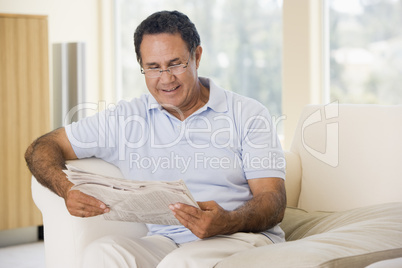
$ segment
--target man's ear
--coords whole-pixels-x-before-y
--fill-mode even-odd
[[[202,54],[202,50],[203,50],[201,46],[198,46],[195,51],[195,52],[196,68],[198,69],[201,59]]]

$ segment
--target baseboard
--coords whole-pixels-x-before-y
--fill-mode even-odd
[[[39,239],[38,229],[37,225],[32,227],[14,229],[0,231],[0,247],[5,247],[17,245],[22,244],[37,242]]]

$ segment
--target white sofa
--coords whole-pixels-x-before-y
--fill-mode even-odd
[[[287,168],[286,182],[288,205],[284,219],[281,225],[286,233],[287,242],[254,249],[236,254],[223,260],[216,267],[367,267],[402,267],[402,170],[400,166],[402,159],[402,106],[354,105],[340,105],[335,103],[325,106],[309,105],[302,112],[290,151],[286,152]],[[62,199],[43,187],[33,177],[32,182],[32,194],[37,205],[42,212],[44,222],[46,259],[47,267],[76,267],[80,254],[85,246],[96,238],[109,234],[121,234],[125,236],[144,236],[147,231],[145,225],[134,223],[105,221],[102,217],[80,219],[69,215]],[[117,168],[98,159],[74,160],[74,165],[90,170],[114,176],[122,176]]]

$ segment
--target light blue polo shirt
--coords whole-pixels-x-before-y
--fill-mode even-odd
[[[98,157],[119,167],[125,178],[134,180],[167,181],[183,179],[196,201],[215,201],[226,210],[234,210],[253,197],[246,180],[267,177],[285,178],[285,158],[268,110],[257,101],[223,89],[207,78],[199,79],[210,91],[209,102],[182,122],[161,107],[151,94],[145,94],[129,102],[121,101],[116,106],[66,126],[67,135],[78,158]],[[183,226],[174,225],[170,226],[148,224],[149,235],[158,234],[169,237],[177,243],[183,243],[199,239]],[[283,241],[283,231],[277,226],[263,233],[276,242]]]

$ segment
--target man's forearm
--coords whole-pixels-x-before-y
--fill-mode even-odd
[[[41,137],[34,141],[28,148],[25,154],[25,159],[31,172],[40,183],[62,197],[65,197],[66,192],[72,187],[72,183],[68,181],[62,169],[65,169],[65,160],[62,149],[55,140],[58,129],[56,133],[52,132]]]
[[[91,196],[85,194],[77,190],[69,191],[73,185],[66,177],[66,174],[62,171],[65,167],[65,160],[78,159],[69,141],[64,128],[60,128],[36,140],[27,150],[25,156],[28,166],[33,174],[40,183],[62,197],[65,201],[66,207],[71,215],[81,217],[89,217],[99,215],[111,211],[104,203]]]
[[[273,227],[282,221],[286,205],[286,195],[283,193],[284,189],[280,192],[264,192],[255,196],[245,204],[234,211],[230,212],[231,216],[230,233],[241,231],[246,232],[261,232]]]

